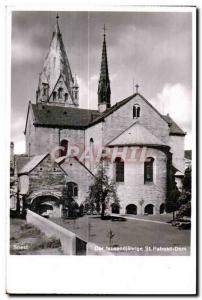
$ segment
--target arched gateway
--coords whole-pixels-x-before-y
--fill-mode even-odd
[[[145,206],[144,213],[147,214],[154,214],[154,205],[153,204],[149,204]]]
[[[163,203],[160,205],[159,212],[161,214],[165,213],[165,203]]]
[[[47,217],[61,217],[61,197],[59,197],[56,193],[46,192],[40,192],[30,195],[29,200],[29,208],[33,211],[40,215]]]
[[[134,204],[130,204],[126,206],[126,214],[132,214],[136,215],[137,213],[137,206]]]

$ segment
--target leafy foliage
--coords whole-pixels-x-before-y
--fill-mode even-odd
[[[171,189],[169,195],[167,199],[166,206],[166,212],[168,213],[173,212],[173,215],[174,213],[178,208],[178,206],[177,201],[181,194],[176,185],[174,173],[174,169],[172,169],[171,172]],[[174,215],[172,216],[174,217]]]
[[[188,217],[192,216],[191,215],[191,169],[189,168],[188,167],[185,171],[185,175],[182,182],[183,184],[183,188],[181,196],[178,199],[178,204],[179,210],[177,216],[177,218],[181,218],[185,216]]]
[[[105,214],[105,212],[110,202],[119,205],[119,200],[117,195],[116,186],[114,181],[109,179],[109,177],[107,176],[105,168],[103,166],[102,162],[98,165],[98,170],[93,183],[89,188],[88,198],[87,196],[86,202],[91,208],[95,209],[99,212],[101,207],[101,218],[103,218]]]

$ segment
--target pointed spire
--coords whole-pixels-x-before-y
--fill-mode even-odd
[[[70,66],[65,49],[62,37],[59,26],[59,18],[58,13],[56,17],[56,22],[53,33],[48,53],[45,60],[42,72],[40,73],[39,82],[39,93],[46,83],[48,87],[48,92],[47,101],[52,93],[61,75],[69,94],[74,102],[73,92],[72,94],[72,88],[74,84],[74,80],[72,74]],[[42,101],[46,101],[43,98]]]
[[[56,18],[56,22],[54,31],[53,35],[55,32],[55,35],[61,35],[59,25],[59,16],[57,12]]]
[[[100,72],[100,76],[98,86],[98,105],[106,105],[106,108],[110,108],[111,104],[110,103],[110,97],[111,93],[109,76],[108,65],[107,55],[106,40],[106,29],[105,24],[103,29],[104,31],[103,37],[104,36],[103,42],[102,53],[101,68]]]

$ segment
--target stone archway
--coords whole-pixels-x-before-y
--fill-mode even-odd
[[[126,214],[132,214],[137,215],[137,206],[134,204],[130,204],[126,206]]]
[[[61,197],[54,193],[41,191],[41,192],[31,194],[29,198],[29,208],[33,211],[40,215],[47,217],[54,217],[56,218],[61,217],[61,212],[62,208],[61,201]]]
[[[154,205],[152,204],[147,204],[144,209],[144,213],[147,214],[152,214],[150,215],[154,214]]]
[[[163,203],[160,205],[159,212],[161,214],[165,213],[165,203]]]

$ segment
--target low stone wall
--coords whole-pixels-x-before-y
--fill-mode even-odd
[[[104,250],[100,251],[100,247],[93,243],[84,241],[74,233],[64,228],[33,212],[27,209],[27,213],[26,217],[27,223],[29,223],[33,225],[38,228],[41,232],[45,233],[47,237],[54,236],[60,240],[62,247],[63,253],[66,255],[113,255],[113,254]]]
[[[75,234],[64,228],[60,226],[33,212],[29,210],[27,210],[27,215],[26,217],[27,223],[33,224],[35,226],[39,229],[49,237],[54,236],[60,240],[62,247],[63,253],[67,255],[76,255],[76,234]]]

